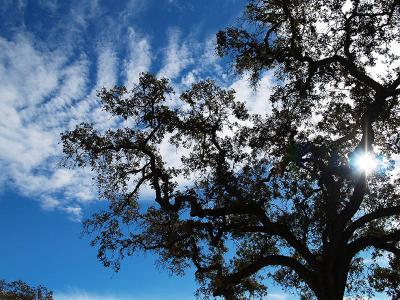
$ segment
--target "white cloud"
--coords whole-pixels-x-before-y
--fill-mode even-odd
[[[220,61],[221,63],[220,57],[217,56],[215,48],[216,46],[216,39],[215,35],[211,35],[206,38],[204,42],[197,45],[191,45],[196,47],[196,49],[190,49],[191,53],[199,49],[201,53],[196,53],[195,63],[193,63],[194,69],[189,72],[189,75],[193,75],[196,79],[202,79],[210,77],[221,82],[222,86],[224,84],[223,82],[228,78],[227,74],[232,70],[227,69],[221,66]],[[185,84],[184,81],[188,79],[187,77],[183,77],[182,83]]]
[[[107,87],[111,87],[115,85],[117,80],[117,67],[118,59],[115,52],[111,47],[112,46],[108,46],[100,49],[99,53],[97,71],[97,88]]]
[[[0,79],[0,87],[1,85],[0,98],[3,103],[11,103],[19,108],[25,105],[24,99],[29,96],[31,102],[36,103],[42,100],[43,96],[47,95],[54,90],[57,86],[59,78],[59,72],[62,62],[57,55],[43,57],[34,49],[30,41],[25,37],[21,35],[17,35],[14,41],[10,41],[0,38],[0,59],[1,63],[0,68],[0,73],[4,75]]]
[[[89,293],[84,291],[72,291],[70,292],[63,292],[54,294],[54,299],[57,300],[161,300],[170,299],[179,300],[188,299],[187,297],[183,297],[169,293],[168,297],[164,296],[155,296],[150,294],[139,296],[132,295],[126,296],[104,295],[97,294],[93,293]]]
[[[287,300],[288,298],[286,294],[272,293],[271,293],[267,295],[267,300]]]
[[[39,0],[39,5],[46,9],[47,9],[53,13],[55,13],[59,6],[58,0]]]
[[[194,71],[190,71],[183,77],[181,83],[185,86],[190,86],[194,83],[196,82],[196,72]]]
[[[273,76],[269,73],[265,73],[261,78],[258,86],[255,91],[253,87],[251,87],[249,79],[246,77],[241,78],[232,83],[230,87],[236,91],[236,97],[237,99],[246,103],[246,106],[250,113],[256,113],[262,115],[268,114],[271,110],[271,105],[269,101],[269,98],[271,94],[271,89],[273,85]]]
[[[145,8],[147,7],[148,3],[147,1],[133,0],[128,0],[126,4],[124,9],[120,12],[116,22],[113,25],[117,27],[127,27],[127,24],[131,24],[134,17],[144,11]]]
[[[86,178],[90,183],[90,174],[81,170],[69,170],[56,168],[61,151],[59,140],[59,133],[66,129],[66,125],[77,122],[79,118],[84,119],[83,115],[74,114],[70,107],[85,100],[81,100],[87,90],[88,80],[88,60],[83,56],[67,64],[67,56],[60,52],[43,49],[33,41],[21,34],[16,36],[14,40],[7,40],[0,37],[0,101],[2,109],[0,111],[0,165],[6,176],[2,176],[2,182],[11,184],[21,193],[37,199],[41,202],[41,206],[47,209],[59,209],[69,213],[76,221],[81,215],[79,203],[95,199],[95,194],[92,188],[80,183]]]
[[[367,67],[366,69],[368,73],[371,77],[379,82],[384,83],[384,79],[389,78],[388,75],[391,74],[396,74],[395,70],[400,67],[400,42],[394,40],[390,42],[388,46],[389,50],[389,54],[398,58],[393,62],[389,62],[384,59],[384,55],[375,54],[374,56],[376,59],[376,65],[372,67]]]
[[[191,51],[189,51],[190,46],[186,41],[180,42],[180,31],[176,29],[169,31],[169,40],[168,45],[166,49],[164,49],[164,57],[163,66],[159,72],[157,77],[164,77],[168,78],[172,80],[178,77],[184,69],[194,62],[194,61],[191,55]]]
[[[55,300],[72,300],[70,299],[77,300],[127,300],[126,298],[122,298],[113,296],[108,296],[93,294],[91,294],[83,292],[74,292],[70,293],[63,293],[55,294],[54,297]]]
[[[62,155],[60,140],[60,133],[84,121],[97,123],[100,130],[112,127],[115,121],[101,109],[95,92],[102,87],[110,87],[116,84],[121,70],[118,66],[118,57],[110,42],[97,45],[97,62],[89,59],[83,52],[77,56],[70,56],[73,45],[56,47],[51,50],[22,31],[11,39],[0,38],[0,166],[4,173],[0,178],[0,184],[12,185],[16,190],[25,195],[38,200],[44,209],[53,210],[61,210],[69,214],[73,220],[79,220],[82,215],[81,203],[96,200],[97,192],[93,186],[92,175],[88,170],[76,170],[60,169],[58,165]],[[141,38],[132,30],[130,32],[129,55],[123,66],[127,81],[135,81],[139,72],[148,70],[151,63],[150,45],[147,39]],[[75,23],[84,28],[89,19],[98,13],[99,7],[97,1],[91,4],[71,9],[77,13]],[[97,76],[94,81],[88,72],[94,65]],[[76,34],[77,27],[71,29],[70,35]]]
[[[216,36],[213,34],[207,38],[204,44],[204,51],[201,57],[203,61],[204,61],[208,64],[215,65],[219,58],[216,53]]]
[[[95,92],[102,87],[110,87],[118,83],[121,75],[128,87],[137,81],[139,73],[149,70],[153,62],[153,55],[148,37],[141,35],[130,26],[128,30],[127,54],[125,58],[118,57],[115,45],[110,41],[103,40],[94,46],[95,57],[88,57],[81,49],[73,54],[73,48],[81,43],[79,36],[88,24],[102,9],[97,1],[81,7],[72,6],[70,13],[76,13],[76,19],[69,21],[62,19],[52,35],[61,30],[59,26],[71,25],[71,29],[64,36],[66,43],[53,43],[55,39],[51,37],[48,44],[42,43],[28,33],[21,32],[9,40],[0,36],[0,165],[3,171],[0,177],[0,184],[10,185],[22,194],[38,200],[42,208],[49,210],[59,210],[67,212],[73,220],[78,220],[82,214],[82,204],[96,200],[97,192],[93,186],[92,175],[89,171],[80,169],[71,170],[60,168],[58,164],[62,155],[59,135],[62,131],[73,129],[75,125],[84,121],[97,123],[99,130],[115,126],[115,120],[102,110]],[[202,44],[188,38],[184,39],[178,29],[168,31],[168,44],[162,51],[162,64],[157,75],[181,80],[176,83],[177,92],[215,72],[219,74],[223,72],[214,53],[214,38],[209,38]],[[259,112],[268,110],[267,98],[270,79],[267,75],[262,78],[259,92],[253,92],[246,79],[240,79],[230,86],[236,89],[238,98],[242,100],[248,100],[249,110]],[[183,152],[163,141],[159,148],[170,166],[178,166]],[[51,1],[41,4],[56,10],[59,2]],[[122,12],[119,16],[125,16],[127,22],[132,13]],[[179,184],[183,185],[188,181],[179,177]],[[137,0],[131,0],[126,8],[134,4]],[[144,191],[144,195],[150,195],[150,191]],[[121,24],[115,30],[120,31]]]
[[[47,210],[52,210],[58,208],[61,204],[59,200],[52,198],[54,197],[49,196],[45,196],[42,198],[41,207]]]
[[[75,3],[78,5],[73,5],[71,8],[71,15],[73,19],[74,22],[78,25],[83,27],[83,28],[87,27],[89,20],[94,18],[100,13],[101,9],[98,0],[94,0],[90,1],[84,1],[86,2],[79,1]]]
[[[387,296],[383,294],[377,294],[379,295],[375,295],[373,298],[365,297],[367,296],[361,297],[346,296],[342,299],[345,300],[387,300],[391,299]]]
[[[125,85],[130,86],[138,81],[139,73],[148,71],[151,64],[151,53],[149,41],[145,38],[138,35],[133,28],[130,27],[128,30],[128,41],[129,39],[128,48],[128,56],[124,63],[124,72],[126,79]]]

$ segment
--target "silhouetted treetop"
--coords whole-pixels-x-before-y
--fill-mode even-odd
[[[312,82],[315,75],[317,84],[320,79],[317,75],[330,73],[339,81],[351,77],[368,85],[375,90],[382,89],[383,85],[377,82],[368,75],[365,69],[375,65],[379,60],[378,54],[385,55],[385,64],[390,65],[399,58],[395,54],[392,42],[399,43],[398,28],[399,17],[398,12],[398,1],[368,1],[336,0],[332,1],[314,0],[299,1],[287,0],[266,1],[256,0],[250,0],[246,10],[246,15],[248,26],[241,28],[232,27],[217,34],[219,55],[232,54],[238,72],[251,71],[254,79],[258,78],[260,70],[279,67],[278,78],[302,80],[307,89]],[[388,72],[382,82],[387,85],[393,80],[397,79],[396,72],[392,73]],[[252,30],[246,28],[251,26]]]
[[[24,282],[20,280],[17,281],[7,282],[4,280],[0,280],[0,299],[3,300],[53,300],[53,293],[46,288],[42,286],[34,287],[29,286]]]

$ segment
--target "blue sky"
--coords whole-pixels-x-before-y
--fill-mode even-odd
[[[238,21],[246,0],[126,0],[122,1],[100,0],[85,1],[39,0],[1,0],[0,12],[0,169],[0,235],[2,239],[0,250],[0,277],[9,280],[21,279],[32,285],[41,284],[55,291],[55,300],[123,300],[194,299],[195,284],[192,269],[184,277],[170,277],[168,272],[155,266],[156,257],[139,255],[126,259],[120,272],[116,274],[102,266],[96,257],[96,249],[89,247],[89,237],[80,237],[82,220],[105,204],[98,200],[89,170],[71,170],[60,167],[61,156],[60,133],[84,121],[95,123],[97,128],[104,129],[115,125],[108,115],[102,110],[95,95],[98,89],[119,84],[131,86],[137,81],[139,72],[147,71],[170,78],[178,94],[196,81],[211,77],[227,88],[234,88],[238,98],[245,101],[250,112],[265,112],[269,110],[268,98],[273,79],[270,73],[263,74],[257,92],[252,90],[246,77],[235,77],[227,62],[214,56],[215,32]],[[170,146],[163,144],[160,149],[170,165],[178,164],[179,157]],[[288,300],[293,298],[272,285],[268,300]],[[144,191],[140,201],[144,204],[151,202],[151,192]]]
[[[265,74],[261,80],[259,92],[253,92],[246,78],[233,77],[231,68],[214,56],[214,33],[236,21],[244,6],[245,0],[138,0],[120,1],[2,0],[0,11],[0,154],[0,232],[2,239],[0,250],[0,277],[9,280],[21,279],[33,285],[42,284],[53,290],[57,299],[119,299],[192,299],[196,285],[191,270],[182,278],[172,277],[154,265],[156,257],[139,255],[126,260],[118,274],[106,269],[97,261],[95,249],[91,248],[87,237],[80,238],[81,220],[104,204],[98,200],[89,170],[70,170],[60,167],[61,153],[59,134],[83,121],[94,122],[102,129],[114,125],[108,115],[103,112],[95,96],[98,89],[119,84],[130,86],[137,81],[139,72],[148,71],[171,79],[178,92],[187,88],[195,81],[210,77],[217,79],[223,86],[235,88],[239,97],[246,100],[250,111],[266,110],[271,76]],[[289,299],[272,287],[270,299]],[[150,194],[144,192],[141,202],[151,201]],[[175,156],[169,155],[171,165],[177,162]],[[163,147],[164,154],[168,154],[171,149]]]

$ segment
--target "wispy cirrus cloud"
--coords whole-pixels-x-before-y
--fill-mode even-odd
[[[73,201],[92,198],[89,194],[83,194],[82,190],[76,186],[79,171],[65,170],[56,168],[57,161],[55,157],[59,154],[60,149],[59,140],[59,133],[76,118],[66,111],[78,99],[84,95],[87,83],[86,79],[88,63],[85,58],[81,58],[67,65],[67,59],[60,53],[42,49],[38,50],[34,42],[26,36],[19,35],[12,41],[0,38],[0,75],[0,98],[2,106],[0,113],[0,164],[8,175],[2,179],[13,185],[21,192],[26,195],[48,201],[50,195],[61,193],[67,200],[60,204],[58,208],[72,213],[74,219],[79,218],[80,213]]]
[[[140,73],[143,72],[149,71],[152,61],[152,56],[150,44],[148,38],[140,36],[132,27],[128,27],[128,54],[124,61],[124,68],[123,73],[126,79],[125,85],[129,87],[133,85],[131,84],[137,83]]]
[[[279,293],[271,293],[267,295],[267,300],[288,300],[289,298],[287,294]]]
[[[0,37],[0,166],[3,171],[0,177],[0,183],[12,187],[20,193],[38,200],[43,208],[49,210],[62,210],[69,214],[73,220],[80,220],[82,213],[82,206],[97,199],[97,189],[93,187],[92,174],[87,170],[69,170],[58,166],[62,156],[59,134],[82,122],[95,122],[100,129],[106,129],[115,125],[114,120],[102,110],[96,95],[98,89],[123,83],[129,86],[136,82],[140,72],[144,72],[153,69],[158,75],[171,78],[177,88],[177,92],[188,87],[194,82],[215,74],[223,79],[230,70],[222,67],[219,60],[214,54],[214,37],[209,37],[204,42],[185,35],[177,28],[166,28],[167,44],[159,49],[152,49],[151,37],[141,33],[130,22],[134,16],[134,9],[143,10],[143,6],[136,6],[136,0],[128,1],[116,19],[122,23],[105,18],[104,28],[98,28],[94,37],[96,41],[91,47],[82,48],[85,32],[94,26],[91,22],[105,10],[98,1],[80,5],[75,0],[68,9],[66,14],[54,28],[48,30],[45,41],[37,37],[23,26],[10,37]],[[221,82],[228,88],[236,88],[239,98],[247,99],[250,111],[260,111],[266,108],[268,92],[254,93],[245,79],[238,79],[234,82]],[[163,143],[161,150],[169,159],[170,164],[180,164],[179,156],[170,155],[175,150]],[[55,12],[61,9],[62,2],[51,1],[41,4],[46,9]],[[115,43],[115,36],[125,30],[127,39],[120,43]],[[262,81],[263,88],[268,87],[269,77],[264,77]],[[19,9],[23,11],[25,7],[22,3]]]
[[[65,211],[74,220],[80,220],[82,213],[82,204],[95,200],[97,194],[91,178],[92,174],[86,170],[70,170],[57,166],[61,159],[60,133],[84,121],[97,123],[104,128],[112,126],[113,120],[102,110],[96,97],[96,91],[103,87],[110,87],[116,84],[122,72],[127,70],[117,66],[120,60],[111,41],[107,43],[107,38],[112,35],[107,27],[97,33],[104,38],[101,43],[97,43],[91,48],[82,49],[83,36],[93,18],[97,16],[102,9],[97,1],[80,4],[75,0],[66,11],[66,15],[48,33],[45,41],[37,38],[22,25],[10,38],[0,37],[0,165],[3,171],[0,181],[2,185],[12,186],[17,192],[38,200],[44,209]],[[122,75],[127,79],[132,79],[134,72],[146,71],[150,63],[150,59],[143,68],[137,68],[137,64],[145,61],[145,55],[150,56],[149,52],[143,54],[147,41],[141,38],[142,47],[137,48],[132,43],[127,46],[127,56],[137,58],[135,70],[130,69]],[[58,1],[42,2],[38,4],[54,13],[60,7]],[[132,11],[128,13],[120,12],[125,16],[133,16]],[[25,5],[17,5],[22,14]],[[130,7],[134,1],[129,1],[126,8]],[[118,31],[122,25],[112,29]],[[128,60],[131,68],[134,62]]]
[[[251,113],[256,114],[264,115],[270,113],[272,108],[271,104],[268,100],[271,94],[273,83],[273,75],[270,73],[265,73],[260,79],[257,89],[254,89],[250,84],[249,78],[245,76],[242,78],[235,80],[230,86],[230,88],[235,90],[237,99],[245,102],[247,108]]]
[[[72,300],[70,299],[79,300],[127,300],[127,298],[123,298],[114,296],[106,295],[107,296],[95,294],[91,294],[84,292],[73,292],[71,293],[64,293],[56,294],[55,293],[54,298],[58,300]]]
[[[164,295],[160,296],[152,295],[149,293],[145,295],[131,295],[121,296],[102,294],[91,293],[83,291],[70,291],[72,292],[55,293],[54,298],[57,300],[72,300],[70,299],[77,300],[162,300],[166,299],[183,300],[187,300],[187,297],[183,297],[178,294],[173,294],[173,292],[169,293],[168,295]]]
[[[59,7],[59,1],[57,0],[39,0],[39,5],[46,9],[47,9],[53,13],[55,13]]]
[[[195,61],[192,56],[192,53],[189,49],[190,45],[186,42],[181,40],[181,34],[179,30],[175,28],[169,30],[168,45],[163,51],[163,65],[161,69],[158,73],[158,77],[165,77],[173,80],[183,73],[181,72]]]
[[[173,295],[169,294],[168,296],[164,295],[165,296],[153,296],[149,294],[144,296],[137,296],[131,295],[127,296],[123,296],[103,295],[90,293],[82,291],[72,291],[74,292],[62,293],[55,293],[54,298],[57,300],[72,300],[70,299],[77,300],[162,300],[166,299],[183,300],[183,299],[187,300],[187,297],[183,298],[178,295]],[[274,293],[270,293],[272,294],[268,294],[266,300],[288,300],[292,298],[285,294]],[[387,298],[378,298],[383,300]]]

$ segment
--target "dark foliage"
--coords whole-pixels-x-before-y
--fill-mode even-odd
[[[0,280],[0,299],[3,300],[53,300],[53,295],[51,291],[44,287],[40,286],[36,287],[32,287],[20,280],[11,282],[7,282],[3,280]]]
[[[400,109],[399,105],[400,81],[399,57],[393,50],[393,42],[400,43],[399,0],[252,0],[247,6],[245,23],[239,28],[229,28],[217,34],[218,54],[231,56],[238,73],[250,73],[255,86],[264,71],[274,72],[276,85],[270,98],[273,111],[250,114],[243,103],[236,99],[234,91],[221,89],[212,81],[198,82],[172,103],[173,91],[167,80],[144,73],[132,92],[121,86],[99,92],[105,109],[117,119],[126,119],[129,125],[100,132],[88,123],[62,135],[64,151],[70,162],[90,167],[96,172],[101,197],[109,200],[109,210],[97,213],[84,224],[87,231],[97,233],[92,245],[98,245],[100,261],[118,270],[122,258],[137,251],[155,251],[166,267],[179,274],[189,266],[196,267],[196,277],[200,284],[199,296],[223,296],[227,299],[244,299],[265,296],[265,279],[269,278],[300,294],[303,299],[341,299],[346,295],[372,295],[374,291],[385,291],[395,299],[399,298],[400,200],[398,173],[391,159],[400,153]],[[388,162],[372,172],[365,172],[353,166],[358,156],[366,153],[386,157]],[[167,139],[185,154],[179,166],[170,167],[160,152],[160,144]],[[155,202],[144,210],[138,203],[141,189],[154,189]],[[378,63],[385,72],[378,78],[371,71]],[[184,187],[178,183],[183,176],[191,182]]]

